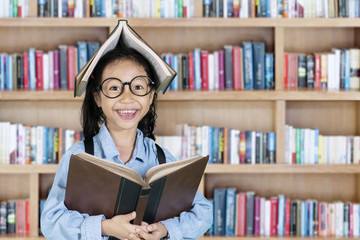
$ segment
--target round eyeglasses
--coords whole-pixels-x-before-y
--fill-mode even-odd
[[[111,98],[117,98],[123,93],[125,85],[128,85],[130,90],[134,95],[139,96],[144,96],[150,93],[154,86],[154,83],[149,77],[145,76],[136,76],[129,82],[127,82],[123,83],[120,79],[116,78],[108,78],[103,81],[100,86],[95,89],[100,90],[106,97]]]

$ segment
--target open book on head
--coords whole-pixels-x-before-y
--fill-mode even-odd
[[[149,224],[177,216],[182,212],[190,210],[196,193],[208,161],[209,156],[204,157],[200,156],[168,163],[161,164],[153,167],[148,170],[144,179],[135,171],[125,166],[102,159],[86,153],[81,153],[76,155],[72,155],[70,160],[65,198],[65,204],[69,210],[74,210],[91,215],[95,215],[104,214],[106,218],[110,218],[116,215],[122,214],[126,214],[136,211],[136,215],[135,224],[141,224],[141,220]]]
[[[96,65],[102,56],[117,46],[119,41],[120,41],[127,47],[135,49],[147,59],[153,67],[160,81],[160,85],[155,91],[165,93],[171,82],[174,78],[176,76],[176,72],[139,36],[128,24],[127,20],[119,19],[117,26],[113,30],[105,41],[91,58],[79,72],[75,77],[74,92],[74,97],[82,95],[86,88],[87,83]]]

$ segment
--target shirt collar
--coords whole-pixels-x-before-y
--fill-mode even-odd
[[[103,123],[97,136],[99,138],[99,142],[104,152],[105,158],[110,159],[114,157],[118,157],[120,155],[110,134],[107,128],[105,123]],[[146,149],[144,145],[144,138],[143,134],[141,130],[137,129],[137,136],[136,140],[135,147],[132,158],[130,161],[134,159],[139,160],[143,162],[146,157]]]

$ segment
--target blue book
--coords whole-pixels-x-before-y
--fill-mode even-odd
[[[250,42],[244,42],[242,43],[243,51],[243,68],[244,78],[244,89],[247,90],[252,90],[253,88],[253,84],[254,80],[253,75],[253,56],[252,43]]]
[[[251,149],[252,151],[251,141],[252,143],[251,136],[252,135],[251,131],[246,131],[245,133],[246,143],[245,141],[246,146],[245,159],[245,163],[246,163],[250,164],[251,162],[252,156]]]
[[[101,17],[106,17],[106,6],[105,2],[107,1],[102,0],[101,3]]]
[[[214,189],[214,235],[217,236],[224,236],[225,234],[225,228],[226,208],[226,189],[222,188],[223,189]]]
[[[283,13],[283,0],[277,0],[277,15],[282,17]],[[269,2],[271,2],[270,0]]]
[[[101,0],[94,0],[95,10],[95,16],[97,17],[101,17],[102,7]]]
[[[68,0],[60,0],[58,1],[62,1],[62,13],[58,13],[61,14],[62,14],[63,17],[67,17],[68,15]]]
[[[219,127],[213,127],[212,136],[212,157],[213,163],[221,163],[219,157]]]
[[[308,233],[309,237],[313,237],[314,235],[313,222],[314,214],[313,210],[314,212],[314,205],[312,200],[308,200],[309,211],[308,214],[309,217],[307,218],[309,219],[308,224]]]
[[[268,144],[267,148],[269,155],[269,162],[271,163],[275,163],[275,159],[276,145],[276,136],[275,132],[268,132],[267,135],[268,140]]]
[[[263,42],[253,42],[253,65],[254,89],[265,89],[265,43]]]
[[[266,53],[268,54],[265,54],[265,89],[274,89],[275,86],[274,81],[274,55],[270,53]]]
[[[34,48],[30,48],[28,52],[28,56],[29,72],[29,89],[31,90],[35,90],[36,88],[36,73],[35,54],[35,50]]]
[[[42,163],[45,164],[49,163],[47,161],[47,154],[48,150],[47,146],[48,138],[48,129],[50,128],[46,127],[43,127],[43,145],[42,143],[43,148],[42,161],[43,159]]]
[[[98,49],[100,47],[100,43],[98,42],[87,42],[87,55],[88,59],[87,61],[91,60],[90,59]]]
[[[228,10],[227,15],[229,17],[233,17],[233,0],[227,0],[227,5],[228,3],[227,8],[227,12]]]
[[[345,88],[343,89],[348,90],[350,89],[350,51],[351,50],[347,49],[345,51]]]
[[[225,230],[225,235],[228,236],[234,236],[235,234],[235,225],[236,205],[236,188],[229,188],[227,189],[226,190],[226,211]]]
[[[200,54],[201,50],[198,48],[197,47],[194,51],[193,55],[194,57],[194,68],[195,76],[194,80],[195,84],[194,83],[195,90],[201,90],[201,81],[202,83],[201,76],[201,61]]]
[[[5,89],[8,90],[13,90],[13,82],[12,80],[13,76],[12,72],[13,74],[12,54],[11,56],[10,54],[6,56],[6,74]]]
[[[53,158],[54,146],[54,129],[52,127],[48,127],[47,130],[47,143],[46,145],[47,149],[46,153],[47,159],[47,163],[55,163]]]
[[[319,163],[318,159],[319,157],[318,153],[319,149],[319,129],[315,128],[317,129],[314,129],[315,135],[314,133],[315,137],[315,143],[314,154],[315,156],[314,155],[315,163],[313,164],[317,164]]]
[[[355,18],[359,18],[359,0],[355,0]]]
[[[304,237],[308,235],[307,231],[308,229],[308,213],[307,202],[302,200],[301,205],[301,236]]]
[[[260,16],[258,17],[267,17],[267,0],[260,0]],[[270,2],[269,0],[268,2]]]
[[[279,195],[278,198],[278,236],[280,237],[284,236],[285,232],[285,199],[284,195]]]
[[[4,54],[0,54],[0,89],[2,92],[5,88],[5,63],[4,58],[7,56]]]
[[[78,41],[80,42],[77,42],[78,54],[78,67],[77,71],[80,72],[80,71],[87,62],[88,60],[88,58],[87,53],[88,55],[87,47],[87,43],[82,41]]]
[[[176,55],[172,55],[171,60],[171,66],[174,70],[174,71],[178,72],[178,57]],[[170,88],[175,91],[178,90],[178,75],[176,75],[171,84]]]

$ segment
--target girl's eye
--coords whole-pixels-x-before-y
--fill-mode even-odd
[[[139,85],[135,85],[137,86],[134,86],[134,90],[139,90],[143,89],[143,86]]]
[[[108,89],[111,91],[119,91],[120,89],[120,87],[116,86],[112,86]]]

